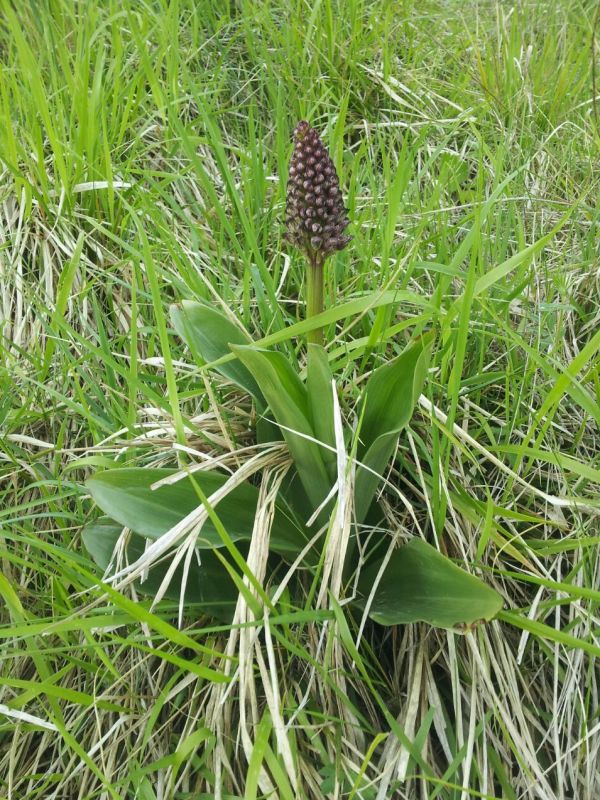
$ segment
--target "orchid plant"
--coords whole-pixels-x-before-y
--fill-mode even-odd
[[[383,626],[424,620],[434,626],[463,631],[481,620],[490,620],[502,607],[500,596],[475,576],[461,569],[436,546],[418,535],[398,545],[382,534],[374,546],[358,547],[369,531],[382,528],[378,492],[386,492],[384,478],[425,384],[434,338],[431,332],[414,338],[401,353],[369,373],[359,394],[333,374],[322,323],[324,308],[324,272],[329,255],[344,249],[352,239],[346,232],[349,222],[336,169],[318,133],[304,120],[296,126],[288,179],[285,237],[306,259],[307,356],[305,369],[292,364],[280,350],[253,343],[225,314],[205,302],[185,301],[171,309],[173,326],[204,370],[209,368],[248,395],[256,410],[256,440],[260,445],[275,441],[286,447],[292,465],[273,508],[269,546],[275,566],[300,560],[305,570],[317,569],[325,536],[336,512],[335,484],[352,486],[350,543],[344,552],[343,576],[354,584],[353,604]],[[243,590],[244,559],[252,537],[260,501],[258,488],[241,474],[234,475],[190,463],[182,469],[112,468],[91,477],[86,486],[105,516],[85,528],[83,540],[100,567],[109,571],[120,544],[129,564],[124,572],[138,579],[138,589],[146,594],[182,598],[221,619],[231,619],[238,593]],[[340,441],[340,397],[347,398],[346,416],[357,423]],[[192,548],[173,550],[188,532],[193,531]],[[247,465],[248,479],[261,463]],[[349,458],[339,459],[340,450],[351,452]]]

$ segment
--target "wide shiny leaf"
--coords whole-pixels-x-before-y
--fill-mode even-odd
[[[335,481],[337,473],[335,446],[334,411],[332,388],[333,377],[324,347],[314,343],[309,343],[308,348],[307,374],[306,383],[309,406],[312,424],[316,437],[322,445],[321,450],[321,456],[331,482]]]
[[[367,382],[361,401],[358,414],[362,421],[359,435],[360,439],[357,454],[358,459],[364,466],[357,469],[355,488],[355,505],[357,521],[364,521],[383,473],[395,451],[400,433],[410,420],[425,380],[433,341],[433,334],[427,334],[406,348],[399,356],[375,370]]]
[[[229,344],[247,345],[250,340],[239,327],[220,311],[204,303],[185,300],[180,304],[171,306],[171,317],[175,330],[191,349],[193,355],[200,356],[203,362],[213,362],[231,353]],[[237,359],[214,367],[221,374],[248,392],[264,407],[264,401],[257,383],[247,368]]]
[[[263,394],[276,421],[282,427],[282,431],[310,504],[307,517],[318,507],[327,495],[331,486],[320,448],[313,439],[317,438],[311,422],[311,410],[306,389],[294,369],[281,353],[247,346],[233,346],[232,350],[244,365],[250,370],[257,381]]]
[[[501,596],[478,578],[464,571],[433,547],[419,538],[414,538],[407,544],[394,551],[376,588],[372,604],[369,609],[369,616],[379,624],[390,625],[424,622],[433,626],[463,632],[475,624],[490,620],[501,610],[503,603]],[[382,563],[381,559],[371,564],[360,574],[357,605],[363,609],[376,581]]]
[[[184,600],[186,604],[201,604],[206,612],[221,619],[229,621],[233,615],[238,595],[237,588],[222,563],[211,550],[202,550],[200,554],[200,564],[195,557],[191,561],[185,587]],[[105,571],[110,563],[118,540],[123,531],[123,526],[107,517],[103,517],[83,528],[82,537],[84,545],[98,566]],[[170,559],[166,559],[149,570],[147,577],[135,582],[136,589],[146,595],[155,596],[158,591],[170,565]],[[128,563],[132,563],[144,554],[147,539],[131,532],[127,539],[126,557]],[[180,564],[174,572],[164,597],[179,602],[183,578],[183,568]]]
[[[98,473],[87,481],[86,486],[101,510],[122,525],[147,538],[157,539],[202,504],[192,481],[187,476],[175,482],[152,489],[153,485],[174,473],[173,469],[119,468]],[[259,493],[256,487],[248,483],[243,483],[233,489],[215,506],[215,510],[232,541],[249,540],[252,534]],[[280,504],[276,510],[271,532],[271,550],[281,553],[296,553],[305,545],[306,537],[287,509]],[[192,477],[208,497],[224,485],[228,477],[215,471],[196,471]],[[223,542],[210,520],[206,520],[198,540],[198,548],[223,547]]]

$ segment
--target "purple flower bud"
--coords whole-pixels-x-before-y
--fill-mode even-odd
[[[301,250],[312,260],[316,259],[322,262],[330,254],[345,247],[352,238],[343,232],[349,224],[339,185],[339,180],[332,161],[316,131],[305,121],[300,121],[294,132],[294,150],[290,163],[287,193],[286,224],[285,238]]]

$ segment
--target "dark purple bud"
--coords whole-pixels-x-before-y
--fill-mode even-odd
[[[312,260],[316,258],[322,261],[334,251],[343,249],[352,238],[343,233],[349,223],[343,203],[337,173],[325,146],[314,129],[305,121],[300,121],[294,132],[294,150],[290,163],[287,191],[286,226],[285,238],[304,252]]]

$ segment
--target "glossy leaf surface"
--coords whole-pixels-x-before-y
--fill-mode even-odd
[[[478,578],[464,571],[433,547],[419,538],[414,538],[407,544],[394,551],[376,588],[374,597],[369,609],[369,616],[375,621],[383,625],[391,625],[424,622],[437,627],[462,631],[477,623],[490,620],[501,610],[503,603],[501,596]],[[382,563],[380,559],[363,571],[358,582],[362,599],[356,604],[363,608],[376,580]]]
[[[319,445],[314,441],[317,437],[311,423],[311,412],[307,391],[294,369],[281,353],[249,347],[233,346],[232,350],[248,368],[256,379],[276,421],[282,428],[282,432],[311,506],[308,516],[318,507],[328,493],[331,485]]]
[[[399,356],[375,370],[369,379],[359,409],[359,416],[362,420],[358,450],[358,460],[365,466],[357,468],[355,491],[355,504],[357,521],[363,521],[368,511],[382,476],[396,448],[400,433],[410,420],[425,380],[433,339],[433,334],[427,334],[407,347]]]
[[[227,621],[232,617],[238,594],[237,589],[224,566],[211,550],[202,550],[199,564],[196,558],[191,561],[187,578],[184,597],[186,603],[201,604],[207,613]],[[111,561],[115,547],[123,530],[123,526],[107,517],[103,517],[83,528],[82,538],[86,548],[101,570],[106,570]],[[150,596],[156,595],[166,574],[171,560],[167,559],[149,570],[148,575],[143,581],[138,580],[135,584],[138,591]],[[127,540],[127,563],[134,563],[144,552],[147,540],[138,534],[130,533]],[[183,575],[183,566],[177,566],[164,597],[179,602]]]
[[[333,375],[324,348],[317,344],[309,343],[308,348],[307,377],[306,381],[309,406],[315,436],[324,446],[320,448],[322,458],[331,482],[335,481],[337,472],[335,446],[334,413],[332,386]]]
[[[240,328],[221,312],[207,304],[185,300],[179,305],[172,305],[171,316],[175,330],[190,348],[193,354],[200,355],[204,362],[213,362],[230,353],[230,344],[238,345],[247,345],[250,341]],[[239,360],[232,360],[215,367],[218,372],[248,392],[264,406],[264,401],[257,383],[248,370]]]
[[[193,510],[202,505],[191,479],[187,477],[176,482],[153,489],[153,485],[175,473],[170,469],[124,468],[109,470],[98,474],[88,480],[86,485],[93,498],[103,512],[122,525],[147,538],[156,539],[169,530]],[[248,483],[244,483],[233,489],[216,505],[215,509],[232,541],[251,539],[258,498],[258,488]],[[271,531],[271,550],[282,553],[297,553],[305,543],[305,538],[301,530],[284,507],[278,506]],[[227,476],[215,471],[196,471],[193,477],[207,497],[226,483]],[[211,522],[206,520],[197,543],[198,548],[223,547],[223,542]]]

